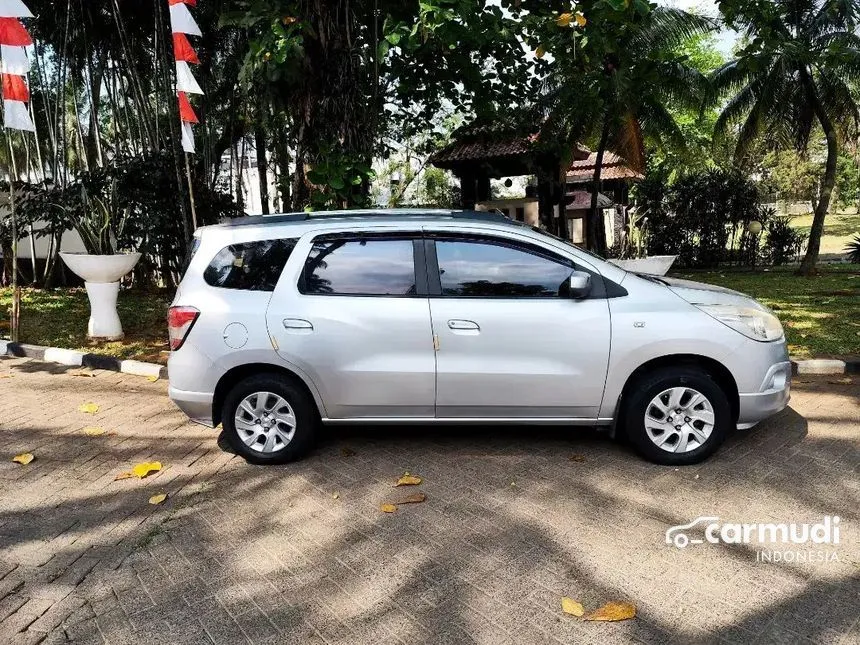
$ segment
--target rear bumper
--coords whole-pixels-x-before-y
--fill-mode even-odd
[[[737,424],[739,428],[747,428],[781,411],[788,405],[790,398],[791,376],[791,363],[787,361],[772,365],[768,371],[758,393],[739,393],[739,415]]]
[[[213,427],[213,401],[214,395],[211,393],[187,391],[177,389],[171,386],[169,389],[169,397],[191,420],[209,427]]]

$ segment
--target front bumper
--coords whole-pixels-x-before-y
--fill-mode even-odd
[[[739,414],[737,426],[742,429],[748,428],[765,419],[781,411],[788,405],[790,398],[791,377],[792,367],[789,361],[773,364],[769,369],[763,381],[759,393],[739,393]]]
[[[171,386],[168,391],[170,399],[193,421],[205,425],[209,427],[213,427],[213,402],[214,396],[212,393],[185,391],[177,389]]]

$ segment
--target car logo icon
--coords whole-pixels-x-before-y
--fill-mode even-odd
[[[666,532],[665,540],[667,544],[674,544],[677,548],[682,549],[691,544],[699,544],[704,543],[702,539],[694,538],[690,538],[684,531],[692,528],[701,523],[706,523],[718,521],[719,517],[709,516],[700,516],[691,522],[686,524],[670,527]]]

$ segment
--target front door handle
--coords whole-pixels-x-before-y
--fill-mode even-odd
[[[457,331],[479,331],[480,329],[479,325],[474,321],[457,319],[452,319],[447,322],[449,329]]]
[[[311,322],[303,319],[293,318],[287,318],[282,321],[286,330],[311,331],[313,330],[313,326]]]

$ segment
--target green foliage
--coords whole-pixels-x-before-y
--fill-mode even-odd
[[[376,177],[374,172],[368,165],[353,162],[348,155],[339,155],[334,151],[328,151],[323,156],[324,160],[315,165],[313,169],[307,172],[307,180],[316,188],[311,192],[309,210],[324,210],[330,208],[343,208],[348,205],[355,206],[369,206],[366,190],[362,190]]]
[[[764,223],[772,215],[761,207],[757,185],[739,170],[728,171],[713,169],[683,176],[670,186],[665,177],[660,175],[644,181],[638,192],[639,212],[646,220],[650,232],[648,250],[651,255],[679,255],[678,265],[685,267],[713,267],[727,261],[754,263],[758,250],[759,236],[751,235],[748,230],[749,223],[754,220]]]
[[[846,246],[845,250],[848,254],[849,260],[854,263],[860,263],[860,233]]]
[[[767,222],[766,231],[765,259],[775,266],[782,265],[796,260],[806,240],[807,235],[791,227],[789,223],[791,217],[781,217],[779,218],[772,218]]]

